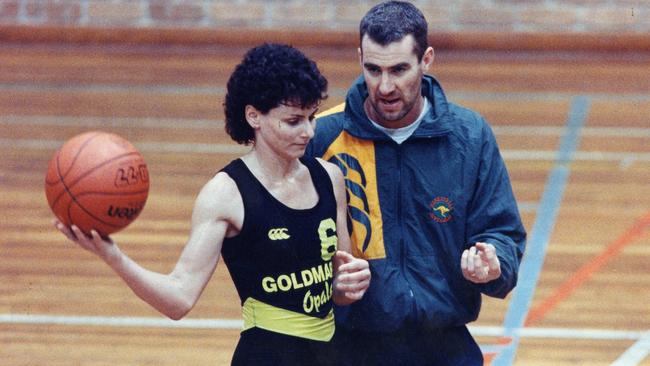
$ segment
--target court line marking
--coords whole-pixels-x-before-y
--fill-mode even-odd
[[[562,137],[554,166],[550,172],[540,202],[536,217],[528,239],[525,253],[520,266],[519,281],[513,292],[504,321],[505,335],[513,341],[497,355],[491,363],[496,366],[509,366],[513,364],[519,341],[515,330],[522,328],[531,304],[544,261],[547,249],[570,173],[569,165],[573,158],[574,153],[578,148],[581,129],[585,122],[591,106],[591,100],[584,96],[577,96],[572,100],[566,125],[566,134]]]
[[[631,163],[635,161],[646,162],[650,161],[650,153],[618,152],[586,151],[575,151],[572,161],[583,161],[622,162]],[[502,151],[502,155],[505,160],[527,160],[550,161],[557,161],[562,158],[561,154],[556,151],[532,150],[524,150],[506,149]]]
[[[502,135],[525,136],[533,135],[537,136],[541,135],[550,136],[560,136],[566,133],[566,127],[534,126],[510,125],[493,125],[492,128],[496,135]],[[600,137],[615,137],[638,138],[646,138],[650,137],[650,128],[614,127],[584,127],[581,131],[581,136]],[[544,125],[544,122],[539,123]]]
[[[515,100],[538,101],[563,101],[572,100],[576,93],[568,93],[548,91],[536,92],[482,92],[478,91],[474,92],[463,92],[453,91],[448,94],[451,99],[459,99],[479,101],[485,100],[492,101],[508,101]],[[596,93],[584,93],[580,95],[593,101],[622,102],[645,102],[650,101],[650,94],[626,94]]]
[[[198,95],[213,96],[223,98],[227,92],[226,87],[222,86],[209,86],[166,84],[150,84],[146,85],[138,84],[75,84],[77,85],[52,82],[23,83],[18,82],[14,83],[0,83],[0,91],[19,92],[28,92],[49,93],[56,92],[60,93],[64,92],[103,93],[145,94],[187,95]],[[327,92],[329,96],[344,97],[347,95],[347,89],[343,88],[330,88]]]
[[[642,362],[650,353],[650,331],[644,333],[636,343],[625,352],[616,360],[610,366],[625,366],[636,365]]]
[[[244,321],[240,319],[198,318],[188,318],[177,321],[162,317],[120,317],[98,316],[76,316],[33,314],[0,314],[0,324],[90,326],[121,327],[181,328],[194,329],[241,329]],[[640,340],[649,332],[641,331],[579,328],[575,329],[565,328],[530,328],[516,329],[516,335],[527,338],[583,339],[604,340]],[[493,337],[499,337],[506,334],[506,328],[497,326],[489,326],[469,325],[469,330],[474,336]]]
[[[55,82],[12,82],[8,83],[0,83],[0,91],[51,92],[92,92],[96,93],[117,92],[132,94],[137,93],[151,94],[152,93],[177,95],[182,94],[216,95],[223,96],[226,92],[226,88],[221,86],[180,85],[176,84],[110,84],[106,83],[98,84],[89,83],[77,85]],[[452,99],[477,100],[501,100],[510,101],[514,100],[555,101],[571,100],[575,94],[550,91],[528,92],[483,92],[479,91],[471,92],[454,91],[447,94]],[[650,100],[650,94],[627,94],[599,93],[595,92],[582,95],[596,101],[610,101],[645,102]],[[328,91],[328,95],[338,97],[346,97],[349,88],[331,87]]]
[[[242,154],[249,151],[251,147],[229,143],[201,143],[195,142],[189,143],[167,142],[133,142],[140,151],[163,152],[196,153],[217,154]],[[587,151],[579,151],[574,153],[573,161],[587,161],[618,162],[622,164],[629,165],[635,162],[650,162],[650,153]],[[556,161],[562,158],[560,153],[554,151],[505,149],[500,152],[505,160],[520,161]],[[56,150],[63,144],[64,140],[24,139],[18,139],[0,138],[0,147],[39,150]]]
[[[650,224],[650,212],[648,212],[634,223],[634,224],[612,243],[606,247],[604,251],[585,264],[577,271],[557,288],[541,303],[529,311],[524,326],[532,325],[540,320],[560,302],[569,296],[612,258],[616,256],[628,245],[632,243],[641,236]]]
[[[71,316],[49,315],[21,314],[0,314],[0,323],[9,324],[23,324],[64,325],[97,326],[122,327],[141,327],[164,328],[216,329],[241,329],[243,325],[243,321],[238,319],[184,319],[179,321],[175,321],[167,318],[143,317],[117,317],[95,316]]]
[[[117,92],[131,94],[140,93],[148,94],[152,93],[173,94],[171,95],[185,94],[224,95],[227,88],[218,86],[198,86],[171,84],[166,85],[162,84],[142,85],[136,84],[131,85],[127,84],[68,84],[52,82],[23,83],[17,82],[15,83],[0,83],[0,91],[7,91],[41,92],[43,93],[56,91],[59,92],[87,92],[96,93]]]
[[[30,125],[96,127],[156,128],[163,129],[177,129],[181,127],[189,129],[223,129],[225,121],[218,119],[163,118],[143,117],[112,117],[90,116],[59,116],[37,115],[2,115],[0,119],[0,124],[13,125]],[[566,130],[565,126],[495,125],[494,122],[491,126],[496,135],[529,136],[529,135],[560,136],[564,134]],[[581,132],[582,136],[607,137],[650,138],[650,128],[636,127],[628,127],[624,128],[618,127],[584,127]],[[540,120],[539,124],[546,124]]]
[[[251,147],[236,144],[204,143],[200,143],[196,142],[190,143],[162,142],[142,142],[133,144],[142,152],[171,152],[194,153],[221,154],[243,154],[249,151]],[[10,139],[0,138],[0,147],[5,148],[31,149],[34,150],[56,150],[65,142],[61,140],[25,139]]]
[[[15,125],[58,126],[99,127],[128,127],[129,129],[144,128],[169,129],[177,129],[180,127],[190,129],[224,129],[224,121],[216,119],[165,118],[151,117],[123,117],[79,116],[59,116],[37,115],[4,115],[0,117],[0,124]],[[648,135],[650,135],[650,129],[648,129]]]

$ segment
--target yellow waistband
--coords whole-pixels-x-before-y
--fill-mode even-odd
[[[244,322],[243,331],[255,327],[279,333],[313,340],[324,341],[329,341],[333,336],[335,327],[333,311],[331,310],[325,318],[318,318],[272,306],[249,297],[243,304],[242,312]]]

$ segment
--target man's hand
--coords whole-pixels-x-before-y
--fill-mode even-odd
[[[496,253],[496,248],[491,244],[478,242],[470,248],[463,251],[461,258],[461,268],[464,278],[474,283],[486,283],[500,277],[501,273],[500,263]]]

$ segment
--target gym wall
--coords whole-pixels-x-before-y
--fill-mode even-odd
[[[316,39],[325,44],[344,44],[355,43],[359,18],[378,1],[362,0],[340,0],[320,1],[298,0],[23,0],[0,0],[0,41],[45,41],[50,40],[78,42],[164,42],[197,43],[217,42],[256,43],[262,40],[281,40],[296,43],[312,42]],[[425,14],[430,23],[430,32],[433,44],[439,47],[456,48],[578,49],[583,48],[610,50],[650,50],[650,5],[650,1],[614,0],[420,0],[414,2]]]

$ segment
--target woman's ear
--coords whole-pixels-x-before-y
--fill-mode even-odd
[[[246,105],[245,110],[245,117],[250,126],[254,129],[259,129],[260,125],[260,118],[261,114],[256,108],[251,105]]]

